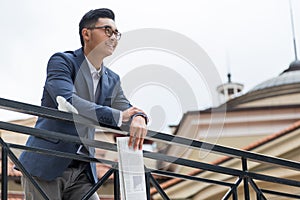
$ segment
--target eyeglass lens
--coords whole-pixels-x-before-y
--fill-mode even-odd
[[[114,33],[114,36],[117,37],[115,38],[119,40],[121,35],[119,32],[114,32],[111,27],[105,27],[105,32],[108,37],[111,37]]]

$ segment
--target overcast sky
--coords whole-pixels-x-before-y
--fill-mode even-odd
[[[232,81],[244,84],[244,93],[256,85],[281,73],[294,59],[290,13],[289,0],[199,0],[195,1],[153,0],[149,1],[131,0],[125,1],[97,0],[93,1],[55,0],[48,1],[32,0],[21,1],[17,0],[2,0],[0,8],[1,45],[0,76],[1,84],[0,91],[1,97],[34,104],[39,106],[46,74],[45,72],[47,61],[52,54],[59,51],[74,50],[80,47],[78,32],[78,24],[84,13],[91,9],[102,7],[112,8],[116,15],[116,23],[120,31],[124,33],[145,28],[161,29],[174,32],[184,36],[199,45],[207,54],[212,61],[223,82],[227,81],[226,73],[230,70],[232,77]],[[155,93],[163,89],[157,84],[151,88],[147,87],[143,88],[151,97],[147,96],[148,101],[142,100],[137,94],[141,92],[141,88],[133,95],[129,95],[132,101],[147,111],[158,115],[160,112],[165,120],[164,125],[156,125],[157,129],[168,124],[177,124],[186,110],[181,108],[180,102],[166,91],[161,91],[160,96]],[[212,101],[207,97],[206,92],[202,92],[197,83],[189,82],[198,101],[197,106],[188,109],[195,110],[203,109],[212,106]],[[131,66],[123,66],[127,63],[142,65],[151,64],[151,60],[143,63],[147,50],[142,55],[128,56],[122,64],[122,68],[112,67],[122,78],[123,70]],[[148,52],[157,65],[162,63],[169,68],[180,69],[173,58],[169,58],[170,64],[168,65],[168,56],[163,53],[157,55],[153,52]],[[297,44],[300,49],[300,1],[292,0],[294,14],[295,32],[297,36]],[[5,121],[25,117],[1,110],[0,119]],[[193,71],[190,75],[192,80]]]

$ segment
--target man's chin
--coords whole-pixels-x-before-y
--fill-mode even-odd
[[[114,53],[112,52],[107,52],[105,56],[106,57],[110,56]]]

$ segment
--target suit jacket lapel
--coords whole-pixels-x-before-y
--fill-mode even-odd
[[[79,49],[75,51],[75,53],[77,56],[77,64],[79,65],[79,69],[77,74],[76,79],[78,79],[78,81],[83,81],[84,80],[85,81],[88,88],[89,96],[89,97],[91,101],[95,101],[95,98],[93,90],[93,82],[89,67],[84,55],[82,49]],[[84,83],[79,83],[81,86],[82,88],[82,84]],[[82,79],[79,77],[83,77],[83,80],[80,80]]]

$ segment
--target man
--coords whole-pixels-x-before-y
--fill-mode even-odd
[[[90,11],[84,15],[79,24],[79,31],[82,48],[77,50],[54,54],[49,60],[47,68],[47,75],[41,104],[43,106],[58,109],[58,102],[62,103],[61,99],[64,99],[73,106],[75,112],[85,117],[98,121],[100,124],[112,127],[118,127],[126,123],[130,125],[130,137],[128,145],[136,149],[141,149],[147,130],[147,117],[143,111],[131,105],[124,95],[121,86],[119,76],[104,66],[103,59],[113,53],[117,45],[121,35],[117,29],[114,19],[114,14],[110,9],[103,8]],[[85,194],[97,181],[97,177],[95,163],[87,163],[69,159],[29,152],[23,152],[19,160],[47,194],[51,200],[56,199],[81,199]],[[36,128],[37,128],[93,139],[94,137],[95,129],[81,124],[43,118],[37,119]],[[86,146],[48,138],[29,137],[26,146],[39,147],[71,153],[84,153],[90,156],[94,156],[94,149]],[[41,199],[40,195],[30,183],[28,179],[24,177],[22,181],[25,192],[26,199]],[[99,199],[96,193],[90,199]]]

